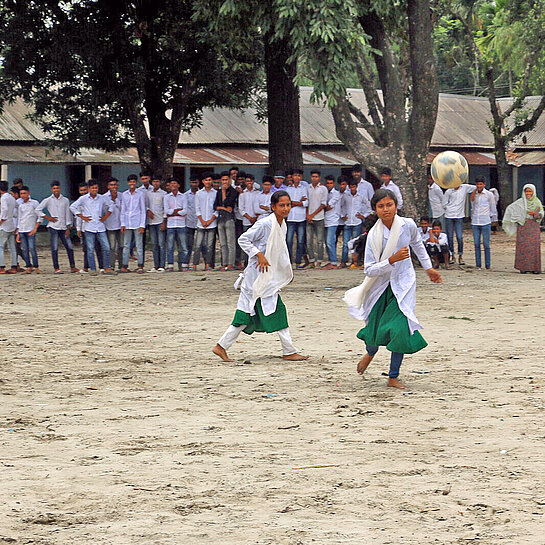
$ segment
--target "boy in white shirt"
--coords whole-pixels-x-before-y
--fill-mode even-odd
[[[392,180],[392,172],[390,168],[384,167],[381,171],[381,177],[382,183],[381,188],[386,189],[392,191],[395,195],[398,201],[398,210],[401,210],[403,205],[403,200],[402,195],[400,189]]]
[[[206,249],[205,256],[205,271],[214,269],[213,264],[216,239],[217,215],[214,209],[214,204],[217,191],[213,187],[213,180],[220,181],[220,177],[211,173],[207,173],[202,180],[204,187],[195,194],[195,207],[197,218],[197,232],[194,244],[193,270],[197,270],[201,255],[201,250],[203,243]]]
[[[38,263],[38,257],[36,247],[35,236],[42,219],[41,214],[35,210],[39,205],[38,201],[30,198],[30,192],[28,187],[23,185],[20,189],[20,194],[21,202],[18,208],[18,217],[16,235],[16,241],[21,243],[22,252],[26,267],[26,273],[29,274],[34,270],[37,274],[41,274]]]
[[[324,235],[325,231],[324,227],[325,209],[327,205],[327,200],[328,192],[326,187],[321,183],[320,179],[321,175],[320,171],[315,169],[311,171],[311,185],[307,186],[308,196],[307,223],[307,247],[311,268],[316,266],[320,267],[323,260],[324,248]]]
[[[161,179],[156,175],[151,178],[151,190],[146,192],[147,218],[152,248],[154,263],[154,267],[148,272],[164,272],[166,261],[166,226],[164,206],[164,199],[167,194],[167,192],[161,188]]]
[[[338,269],[338,264],[336,246],[336,234],[341,212],[341,194],[335,188],[335,179],[332,175],[328,175],[325,179],[328,192],[324,223],[326,235],[326,246],[329,262],[322,268],[327,269]]]
[[[107,182],[108,191],[104,194],[109,200],[113,207],[111,215],[106,219],[104,223],[110,247],[110,268],[115,270],[116,258],[120,268],[122,267],[122,254],[124,243],[124,236],[121,231],[121,195],[118,191],[119,185],[119,181],[114,177],[110,177]]]
[[[446,234],[442,230],[442,226],[440,220],[435,220],[432,225],[432,227],[428,232],[427,239],[422,241],[425,243],[426,249],[434,265],[434,268],[438,269],[441,262],[443,262],[445,269],[453,269],[449,264],[449,253],[448,240]]]
[[[135,175],[130,175],[127,181],[129,189],[122,193],[121,198],[121,231],[124,235],[123,262],[120,271],[124,273],[128,273],[129,254],[132,242],[134,241],[137,251],[137,273],[141,274],[144,273],[144,237],[147,213],[146,206],[146,196],[147,190],[143,189],[137,190],[137,180]]]
[[[15,236],[17,209],[18,205],[16,200],[8,191],[9,187],[7,181],[0,181],[0,274],[13,274],[17,272],[17,252]],[[9,247],[11,262],[11,269],[5,270],[5,246]]]

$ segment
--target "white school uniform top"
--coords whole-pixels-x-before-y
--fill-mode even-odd
[[[29,198],[27,202],[20,203],[18,209],[18,219],[17,224],[19,233],[27,233],[33,230],[37,223],[42,223],[42,214],[36,210],[39,205],[39,201]]]
[[[467,195],[476,190],[475,186],[468,184],[461,184],[458,189],[450,188],[444,194],[442,203],[445,210],[445,218],[453,219],[458,218],[465,218],[465,208]]]
[[[428,186],[428,197],[433,219],[434,218],[438,218],[444,215],[443,199],[443,192],[439,185],[434,182],[431,186]]]
[[[121,194],[121,226],[127,229],[134,229],[145,228],[146,224],[146,192],[145,188],[141,187],[140,190],[136,190],[132,193],[128,189]]]
[[[18,205],[16,199],[8,192],[1,196],[0,201],[0,219],[4,221],[0,226],[0,230],[7,232],[14,232],[16,228],[16,218],[18,214]]]
[[[186,219],[187,211],[186,198],[183,193],[178,192],[176,195],[170,193],[164,196],[164,210],[167,217],[167,228],[181,228],[186,227]],[[175,209],[180,209],[176,216],[168,217],[171,214],[173,214]]]
[[[493,221],[497,221],[497,211],[495,199],[493,193],[485,189],[484,188],[481,194],[475,192],[475,196],[473,201],[471,201],[471,224],[477,226],[482,226],[490,224]]]
[[[153,187],[151,183],[150,184],[147,189],[144,185],[142,185],[138,187],[137,188],[138,191],[141,191],[145,193],[153,191]]]
[[[81,220],[81,227],[77,230],[96,233],[99,232],[105,232],[106,229],[104,223],[99,219],[109,211],[113,211],[114,206],[109,198],[99,194],[93,199],[89,193],[82,196],[70,206],[70,209],[74,215],[81,214],[92,219],[88,222]]]
[[[414,331],[422,328],[414,313],[416,301],[415,295],[416,283],[416,274],[410,257],[391,265],[387,259],[377,262],[370,244],[366,244],[364,263],[364,272],[368,277],[378,277],[365,297],[361,312],[361,318],[367,321],[373,307],[389,284],[395,296],[401,311],[407,318],[411,335]],[[412,219],[400,217],[403,223],[400,230],[400,235],[394,253],[405,246],[409,246],[418,258],[425,271],[433,266],[419,235],[416,224]],[[390,231],[384,225],[383,250],[390,235]]]
[[[57,222],[50,222],[49,220],[47,227],[55,230],[64,231],[73,224],[73,216],[70,210],[70,203],[68,199],[61,194],[58,199],[53,194],[43,200],[38,206],[36,210],[43,215],[43,210],[48,209],[48,216],[57,218]]]
[[[321,205],[326,205],[328,192],[326,186],[320,183],[315,187],[311,184],[306,188],[308,192],[308,213],[311,214]],[[314,216],[313,220],[319,221],[324,219],[325,215],[324,209],[322,210]]]
[[[121,228],[121,193],[118,191],[115,201],[112,199],[111,192],[107,191],[104,195],[108,200],[108,204],[113,205],[110,216],[105,220],[104,224],[107,231],[120,230]]]
[[[186,227],[189,228],[196,229],[197,227],[198,220],[195,209],[195,194],[190,189],[185,192],[184,193],[186,201],[186,212],[187,210],[186,219]]]
[[[398,202],[397,207],[400,211],[403,205],[403,198],[399,187],[392,181],[390,181],[387,187],[384,183],[381,185],[381,189],[386,189],[391,191],[396,195]]]
[[[217,214],[214,208],[214,204],[217,192],[213,187],[209,192],[204,187],[195,194],[195,207],[197,219],[200,215],[205,222],[214,217],[214,221],[205,229],[214,229],[217,225]],[[199,219],[197,225],[197,229],[204,229]]]
[[[288,222],[301,222],[306,221],[307,210],[309,205],[308,183],[305,187],[300,183],[296,188],[294,184],[286,189],[292,201],[301,201],[304,197],[306,200],[302,202],[303,206],[298,206],[292,207],[287,219]]]
[[[258,196],[256,202],[256,213],[258,216],[258,221],[270,215],[272,211],[270,209],[271,204],[272,191],[267,194],[261,191]],[[264,206],[269,207],[268,211],[262,209],[260,206]]]
[[[438,237],[436,237],[438,241],[437,243],[433,242],[428,242],[429,238],[429,234],[427,240],[425,241],[429,247],[434,246],[438,249],[442,246],[447,246],[448,244],[448,239],[446,233],[442,232],[441,232]]]
[[[245,190],[239,195],[238,202],[238,206],[240,210],[242,217],[242,221],[244,226],[249,226],[253,224],[246,218],[245,215],[246,214],[251,217],[257,217],[256,208],[256,204],[259,193],[257,189],[253,188],[252,191]]]
[[[347,193],[351,193],[350,192],[348,188],[343,192],[341,193],[339,189],[340,200],[339,207],[340,205],[339,214],[340,216],[338,222],[339,227],[340,225],[344,226],[346,221],[341,218],[344,217],[343,210],[343,201],[344,197]]]
[[[338,226],[340,218],[341,210],[341,195],[338,190],[334,189],[328,192],[327,205],[331,207],[331,210],[325,211],[325,216],[324,227],[329,227]]]
[[[431,228],[429,227],[427,228],[425,232],[424,232],[420,226],[418,226],[417,229],[423,243],[425,244],[427,241],[429,237],[429,233],[431,230]]]
[[[162,223],[165,217],[164,206],[164,198],[167,194],[167,192],[160,188],[156,191],[152,188],[152,190],[146,192],[146,201],[147,211],[151,211],[154,215],[153,219],[148,219],[148,225],[157,225]]]
[[[358,183],[358,187],[357,192],[367,198],[370,202],[373,196],[375,191],[372,184],[363,178],[360,178],[360,182]]]
[[[354,196],[350,191],[346,190],[342,196],[341,207],[341,217],[346,217],[344,224],[348,226],[356,226],[362,224],[362,219],[356,216],[358,213],[365,217],[367,217],[370,213],[370,207],[366,198],[357,193]]]

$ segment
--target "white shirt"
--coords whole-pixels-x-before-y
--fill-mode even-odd
[[[163,204],[165,213],[167,218],[167,228],[177,228],[186,227],[186,219],[187,211],[186,196],[182,193],[179,192],[175,196],[172,192],[164,196]],[[182,209],[177,212],[176,216],[168,217],[173,214],[175,209]]]
[[[152,212],[154,216],[153,220],[148,218],[148,225],[157,225],[162,223],[165,217],[164,206],[164,199],[167,194],[167,192],[160,188],[156,192],[152,187],[152,190],[146,192],[146,200],[147,210]]]
[[[441,246],[448,246],[448,239],[446,233],[442,232],[441,232],[438,237],[435,238],[439,241],[436,243],[432,242],[428,242],[429,238],[429,233],[425,242],[430,246],[434,246],[438,248],[439,250]]]
[[[44,199],[37,207],[37,212],[42,213],[44,209],[47,209],[48,213],[47,215],[58,219],[56,222],[49,221],[47,227],[52,229],[64,231],[73,224],[73,216],[70,210],[70,204],[68,199],[61,194],[58,199],[53,194]]]
[[[143,185],[139,186],[137,189],[137,190],[145,192],[149,192],[153,191],[153,186],[150,182],[150,184],[147,188]]]
[[[375,191],[372,184],[364,179],[365,178],[360,178],[360,182],[358,184],[358,190],[357,188],[358,193],[362,195],[367,198],[370,202],[373,196]]]
[[[132,194],[130,190],[127,190],[121,194],[121,226],[127,229],[134,229],[145,228],[146,224],[146,192],[145,188],[141,187],[140,190],[135,190]]]
[[[356,216],[358,213],[365,217],[367,217],[370,213],[370,205],[365,197],[358,193],[354,195],[348,190],[342,194],[341,207],[341,217],[346,217],[344,224],[348,226],[354,226],[362,224],[362,219]]]
[[[111,210],[111,215],[105,220],[104,224],[107,230],[121,230],[121,193],[118,191],[115,201],[112,199],[110,190],[103,195],[108,199],[109,204],[114,206]]]
[[[445,218],[465,218],[465,207],[467,195],[476,190],[475,186],[468,184],[461,184],[458,189],[450,188],[445,192],[442,203],[445,210]]]
[[[435,182],[428,187],[428,193],[429,203],[431,208],[432,218],[438,218],[444,215],[443,199],[443,192],[439,185],[438,186]]]
[[[488,225],[493,221],[497,221],[497,209],[494,194],[484,188],[480,195],[476,190],[474,199],[471,203],[471,224],[478,226]]]
[[[200,216],[205,221],[207,221],[214,217],[214,221],[205,229],[214,229],[217,225],[217,215],[214,209],[214,203],[217,191],[212,188],[207,192],[205,188],[198,190],[195,196],[195,207],[197,218]],[[197,225],[197,229],[204,229],[199,219]]]
[[[418,233],[420,234],[422,242],[425,243],[426,243],[429,237],[429,232],[430,234],[431,228],[429,227],[427,228],[425,232],[424,232],[420,226],[418,226]]]
[[[194,229],[197,228],[198,219],[196,214],[195,207],[195,194],[189,189],[184,193],[186,200],[186,210],[187,212],[185,222],[186,220],[186,227]]]
[[[386,189],[391,191],[396,195],[398,202],[397,207],[400,211],[403,205],[403,200],[401,192],[399,188],[394,182],[390,181],[387,187],[384,183],[381,185],[381,189]]]
[[[18,230],[21,233],[27,233],[33,230],[37,223],[41,223],[42,219],[42,215],[36,209],[39,205],[39,201],[29,198],[25,204],[24,200],[18,207],[18,222],[17,220]]]
[[[266,217],[271,214],[272,210],[270,208],[271,199],[272,195],[272,191],[266,194],[262,190],[258,196],[256,202],[256,213],[258,216],[258,221]],[[262,210],[261,206],[269,207],[269,210]]]
[[[16,227],[16,218],[18,214],[18,205],[16,199],[8,192],[0,196],[0,220],[3,220],[3,222],[0,226],[0,230],[7,232],[14,232]]]
[[[338,225],[345,225],[345,221],[341,218],[344,217],[343,212],[342,205],[343,199],[345,194],[350,193],[349,189],[347,187],[344,192],[341,193],[339,189],[340,201],[340,208],[339,212],[340,216],[338,221]]]
[[[292,206],[287,219],[288,222],[299,222],[306,221],[307,209],[309,205],[308,183],[305,187],[300,183],[296,188],[295,185],[288,187],[287,191],[292,201],[300,201],[304,198],[307,198],[302,202],[302,206]]]
[[[259,193],[257,189],[253,188],[252,191],[245,190],[244,192],[239,195],[238,202],[238,206],[240,210],[242,216],[243,226],[249,226],[253,224],[250,221],[245,215],[246,214],[253,218],[257,217],[256,209],[256,205]]]
[[[113,204],[109,198],[99,194],[93,199],[89,193],[82,196],[70,206],[70,209],[74,215],[81,214],[92,219],[87,222],[82,220],[83,231],[96,233],[99,232],[105,232],[106,229],[104,223],[99,219],[108,212],[113,210]]]
[[[328,192],[324,184],[318,183],[316,187],[311,184],[306,188],[308,192],[308,214],[312,214],[318,209],[320,205],[326,205]],[[313,220],[319,221],[324,219],[325,215],[324,209],[322,210],[314,216]]]
[[[329,227],[338,226],[341,214],[341,195],[339,191],[333,188],[332,190],[328,192],[327,205],[331,207],[331,210],[325,211],[325,216],[324,227]]]

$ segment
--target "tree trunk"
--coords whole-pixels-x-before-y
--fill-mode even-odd
[[[513,202],[513,200],[517,198],[517,195],[513,195],[511,186],[510,167],[507,160],[506,153],[506,144],[503,138],[495,138],[495,148],[494,152],[496,160],[500,198],[501,212],[501,217],[502,217],[507,206]]]
[[[265,65],[267,85],[268,142],[269,158],[269,168],[272,174],[276,170],[291,168],[303,168],[303,163],[300,130],[299,89],[294,83],[297,70],[297,62],[287,62],[292,53],[288,39],[272,40],[272,33],[268,33],[265,37]]]

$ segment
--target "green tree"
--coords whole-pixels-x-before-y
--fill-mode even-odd
[[[171,175],[173,157],[181,130],[189,131],[200,122],[203,108],[220,106],[241,107],[252,91],[256,77],[255,62],[258,56],[254,50],[242,47],[232,48],[228,40],[210,33],[195,17],[195,2],[188,0],[76,0],[53,1],[4,0],[1,10],[0,36],[3,62],[1,77],[8,99],[20,96],[32,104],[35,110],[34,117],[52,136],[53,143],[60,148],[74,152],[85,146],[93,146],[108,150],[120,149],[135,141],[142,171],[166,176]]]

